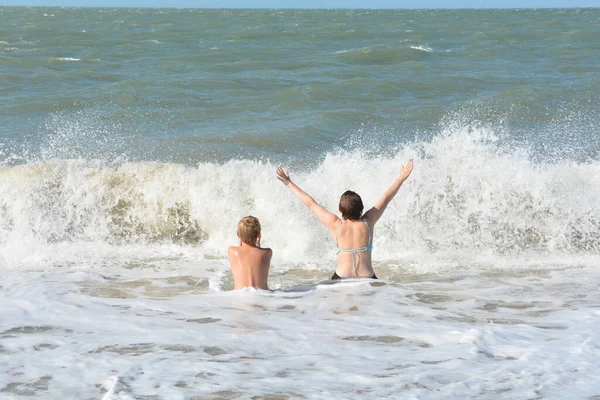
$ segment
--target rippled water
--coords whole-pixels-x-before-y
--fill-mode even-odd
[[[600,146],[598,95],[600,91],[599,9],[489,10],[199,10],[28,8],[1,7],[0,16],[0,398],[38,397],[57,399],[209,399],[386,398],[592,399],[600,396],[599,376]],[[293,179],[327,208],[335,211],[338,197],[346,188],[358,191],[369,208],[394,179],[401,164],[415,158],[415,170],[376,227],[373,257],[378,280],[327,282],[335,266],[335,251],[327,233],[304,206],[275,179],[275,166],[289,167]],[[261,219],[264,244],[275,250],[269,285],[274,291],[234,290],[225,251],[235,240],[236,221],[249,213]]]

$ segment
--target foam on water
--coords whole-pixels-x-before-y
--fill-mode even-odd
[[[415,171],[389,207],[376,232],[374,259],[393,263],[408,258],[423,260],[432,257],[469,263],[524,256],[536,262],[598,255],[600,248],[600,205],[600,164],[596,162],[578,163],[572,161],[532,162],[524,149],[499,147],[497,136],[488,129],[466,127],[437,137],[428,142],[414,142],[384,156],[366,155],[358,151],[343,151],[325,156],[321,163],[308,169],[291,171],[292,179],[330,210],[336,211],[339,193],[351,188],[361,194],[367,208],[374,203],[394,179],[402,163],[411,158],[415,159]],[[170,163],[138,162],[110,163],[99,160],[71,159],[53,159],[0,168],[0,183],[3,195],[0,201],[0,256],[4,265],[17,267],[35,256],[50,262],[57,246],[77,248],[81,245],[114,246],[170,244],[196,249],[206,257],[224,257],[226,247],[235,241],[235,224],[243,215],[256,215],[262,221],[264,244],[276,248],[276,258],[281,265],[316,264],[333,258],[334,250],[327,233],[303,205],[274,178],[275,164],[268,161],[232,160],[223,164],[201,163],[194,167]],[[68,254],[60,256],[60,262],[66,262]]]
[[[376,228],[374,259],[379,281],[361,280],[334,283],[326,280],[333,270],[334,250],[327,232],[274,177],[274,162],[243,160],[189,166],[170,163],[51,158],[0,167],[0,272],[0,392],[9,399],[31,396],[112,400],[155,398],[392,398],[401,393],[404,398],[592,398],[600,393],[595,377],[600,373],[599,300],[598,194],[600,165],[594,161],[533,160],[527,150],[504,143],[491,128],[453,125],[430,141],[417,141],[385,152],[344,150],[326,155],[317,165],[291,170],[292,178],[328,208],[335,210],[339,193],[350,187],[362,194],[366,205],[374,204],[408,158],[416,159],[416,168]],[[236,220],[250,213],[262,219],[263,242],[275,250],[269,285],[275,292],[249,290],[235,291],[225,256],[226,247],[235,242]],[[64,139],[79,134],[75,131],[49,141],[48,154],[60,154]]]
[[[415,46],[411,45],[410,48],[417,50],[428,52],[433,52],[433,49],[429,47],[420,45],[419,46]]]
[[[4,7],[0,56],[5,67],[0,142],[0,399],[240,399],[357,398],[600,399],[600,291],[600,136],[598,130],[597,10],[400,10],[394,11],[46,9]],[[329,235],[304,206],[275,179],[274,168],[282,162],[297,183],[333,212],[344,189],[355,189],[371,207],[410,157],[416,160],[415,170],[376,227],[373,260],[379,280],[329,281],[336,260]],[[275,250],[267,291],[235,290],[224,250],[234,242],[237,219],[249,213],[262,219],[263,243]]]
[[[0,291],[3,318],[0,322],[0,389],[9,399],[35,395],[47,398],[125,399],[156,398],[182,399],[197,398],[394,398],[401,392],[403,398],[589,398],[600,394],[600,388],[594,378],[600,371],[598,292],[598,270],[549,271],[539,274],[488,274],[474,271],[418,276],[402,284],[380,281],[353,281],[329,285],[288,286],[277,292],[254,291],[220,292],[209,289],[198,274],[210,267],[205,260],[198,268],[180,263],[176,271],[163,268],[122,269],[37,271],[5,273]]]

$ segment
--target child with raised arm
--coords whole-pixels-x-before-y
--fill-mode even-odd
[[[329,229],[335,244],[338,249],[337,256],[337,267],[331,279],[337,279],[353,277],[364,277],[377,279],[372,267],[371,253],[373,245],[373,234],[375,225],[382,215],[387,206],[397,193],[402,184],[411,174],[413,167],[413,159],[401,168],[399,175],[390,187],[373,207],[363,214],[363,205],[362,200],[358,194],[348,190],[341,196],[339,204],[339,211],[342,215],[342,219],[327,210],[319,204],[309,195],[291,181],[289,174],[280,167],[277,168],[277,178],[287,187],[304,203],[323,225]]]
[[[234,289],[237,290],[246,287],[251,287],[268,290],[267,280],[273,251],[269,248],[260,248],[261,232],[261,226],[259,220],[252,216],[248,216],[241,219],[238,224],[237,235],[239,239],[239,245],[228,247],[228,256],[234,281]]]

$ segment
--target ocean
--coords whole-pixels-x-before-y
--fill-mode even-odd
[[[600,9],[356,10],[247,10],[0,7],[0,398],[113,400],[204,399],[600,399]],[[376,202],[411,157],[416,167],[375,228],[373,259],[378,280],[327,281],[335,269],[335,247],[326,228],[275,177],[277,165],[289,170],[292,179],[329,210],[336,211],[339,197],[348,188],[360,193],[367,209]],[[248,214],[261,219],[263,245],[274,249],[268,291],[245,289],[234,292],[226,248],[236,243],[237,220]]]

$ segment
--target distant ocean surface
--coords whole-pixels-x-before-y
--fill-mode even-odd
[[[600,9],[410,10],[245,10],[50,8],[0,7],[0,398],[103,399],[348,399],[363,398],[600,399],[600,78]],[[325,228],[274,177],[278,164],[290,170],[291,178],[332,212],[345,189],[357,190],[369,209],[410,158],[415,160],[414,171],[376,227],[373,256],[378,281],[325,282],[335,269],[335,248]],[[225,250],[236,241],[236,222],[249,213],[261,219],[264,245],[275,250],[268,291],[234,291]]]

